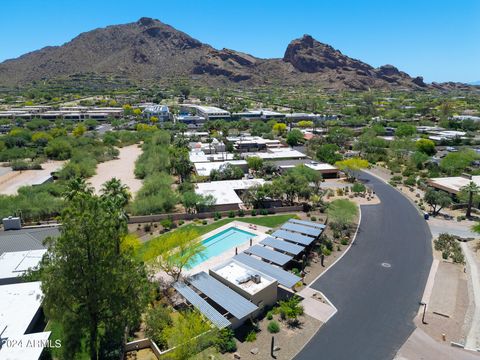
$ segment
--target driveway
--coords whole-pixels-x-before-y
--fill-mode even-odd
[[[417,313],[432,261],[431,236],[428,226],[415,208],[402,194],[372,175],[364,173],[359,177],[372,187],[381,200],[381,204],[362,206],[362,219],[355,243],[344,257],[312,285],[313,288],[323,292],[337,308],[338,312],[315,335],[302,351],[297,355],[296,359],[357,360],[382,360],[393,359],[398,350],[414,330],[413,318]]]

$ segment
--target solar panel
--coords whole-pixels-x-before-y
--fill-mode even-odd
[[[227,319],[199,295],[193,290],[184,283],[177,282],[173,284],[173,287],[191,304],[196,308],[216,326],[220,329],[227,327],[231,325],[230,321]]]
[[[301,220],[295,219],[289,219],[288,222],[300,225],[307,226],[319,229],[324,229],[326,226],[323,224],[316,223],[314,222]]]
[[[297,255],[302,252],[305,248],[302,246],[297,245],[289,242],[277,239],[275,239],[271,237],[268,237],[261,241],[260,240],[260,244],[268,246],[275,249],[289,253],[295,255]]]
[[[315,237],[318,237],[322,232],[322,230],[316,229],[311,227],[299,225],[287,222],[288,223],[283,224],[281,228],[281,229],[295,232]]]
[[[293,259],[293,257],[267,248],[259,245],[254,245],[243,252],[263,258],[263,259],[279,265],[283,266],[291,260]]]
[[[285,240],[297,243],[303,245],[307,246],[311,244],[315,239],[311,237],[288,231],[282,230],[276,230],[272,235],[272,236],[284,239]]]
[[[260,260],[254,258],[244,253],[241,253],[233,257],[233,259],[238,261],[267,275],[277,280],[279,284],[280,284],[288,288],[291,288],[302,279],[295,275],[276,266],[272,265]]]
[[[249,315],[258,309],[258,307],[219,281],[204,272],[201,272],[188,278],[189,283],[230,313],[239,320]]]

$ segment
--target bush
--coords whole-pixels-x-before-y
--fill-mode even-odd
[[[208,223],[208,221],[207,220],[203,220],[202,223],[203,225],[207,225]]]
[[[235,216],[235,212],[233,211],[229,211],[228,216],[230,218],[234,218]]]
[[[280,327],[277,321],[273,320],[268,324],[267,330],[271,333],[278,333],[280,331]]]
[[[260,211],[260,215],[268,215],[269,214],[267,209],[261,209]]]
[[[416,180],[415,175],[413,175],[409,176],[406,180],[403,181],[404,185],[410,186],[414,186],[416,184]]]
[[[184,220],[179,220],[178,223],[179,226],[183,225],[185,222]]]
[[[247,335],[245,339],[248,342],[254,342],[256,339],[256,332],[253,330],[251,330]]]
[[[272,311],[268,311],[267,314],[267,316],[266,316],[268,320],[272,320],[273,318],[273,313]]]
[[[242,217],[246,215],[245,214],[244,210],[240,209],[239,211],[238,209],[238,216]]]
[[[214,215],[214,219],[217,220],[218,220],[222,218],[222,216],[220,212],[215,212]]]
[[[348,239],[347,238],[343,238],[341,241],[341,244],[344,245],[348,245]]]
[[[366,188],[364,184],[356,182],[352,186],[352,192],[357,193],[364,193],[366,190]]]
[[[165,307],[161,305],[157,305],[156,307],[152,308],[148,311],[145,319],[146,327],[145,332],[148,337],[154,340],[157,345],[162,349],[165,349],[167,346],[167,340],[165,337],[163,330],[167,327],[172,326],[172,320],[170,316],[170,311]]]
[[[317,219],[315,216],[311,216],[310,219],[310,220],[314,222],[318,220]]]
[[[323,255],[327,256],[331,255],[331,250],[328,249],[324,247],[322,250]]]
[[[144,224],[143,229],[145,232],[150,232],[151,230],[151,225],[149,224]]]
[[[230,352],[235,352],[237,349],[236,343],[234,337],[234,331],[228,328],[223,328],[225,329],[220,330],[218,334],[217,343],[216,341],[216,346],[219,352],[223,353]]]
[[[442,233],[434,242],[434,246],[435,250],[442,252],[442,258],[446,260],[446,259],[451,258],[453,262],[458,263],[464,263],[464,257],[460,246],[455,237],[451,235],[446,233]]]
[[[170,230],[173,226],[173,221],[171,219],[167,218],[168,219],[164,219],[160,221],[160,223],[165,229]]]
[[[251,212],[251,216],[256,216],[257,215],[257,211],[254,209],[252,209]]]

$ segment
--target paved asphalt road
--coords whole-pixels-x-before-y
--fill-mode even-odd
[[[393,359],[396,353],[415,328],[412,321],[418,309],[432,261],[430,232],[424,220],[410,202],[401,194],[374,176],[363,173],[359,178],[373,188],[381,200],[381,204],[362,206],[362,219],[355,243],[343,258],[313,284],[312,288],[322,291],[339,310],[315,335],[295,359],[336,360],[384,360]],[[381,265],[386,262],[388,267]]]

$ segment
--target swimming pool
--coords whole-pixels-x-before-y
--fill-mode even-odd
[[[217,256],[221,254],[225,251],[236,247],[248,241],[252,238],[256,236],[255,234],[245,231],[235,227],[230,227],[208,238],[203,240],[202,243],[205,248],[202,252],[202,256],[197,256],[195,260],[190,264],[189,268],[192,268],[209,259],[210,258]],[[232,251],[232,255],[234,255]]]

